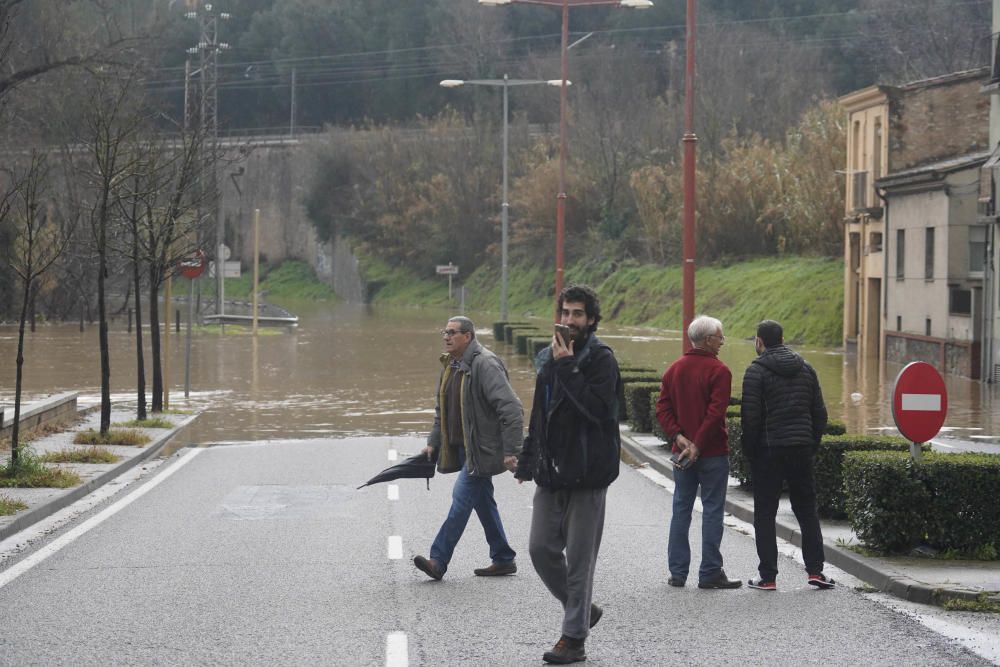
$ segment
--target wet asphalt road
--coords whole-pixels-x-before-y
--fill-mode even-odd
[[[387,641],[405,641],[401,665],[532,665],[559,638],[561,611],[532,571],[526,545],[533,487],[506,476],[495,479],[501,514],[521,568],[516,576],[494,579],[473,577],[472,568],[488,565],[488,548],[474,516],[442,583],[431,581],[411,565],[412,555],[426,554],[449,504],[453,476],[435,477],[428,492],[422,481],[404,480],[398,484],[399,500],[390,499],[388,484],[355,491],[356,486],[389,463],[388,450],[404,455],[418,451],[422,442],[413,438],[359,438],[351,439],[254,443],[185,451],[158,469],[157,476],[180,464],[174,475],[0,589],[0,665],[216,664],[295,665],[386,665]],[[801,565],[783,556],[778,593],[668,588],[665,557],[670,494],[626,465],[612,487],[594,597],[606,611],[587,644],[590,665],[769,665],[840,664],[977,665],[990,663],[851,587],[823,592],[807,587]],[[752,538],[727,528],[722,547],[730,577],[745,579],[756,572]],[[692,528],[693,570],[697,569],[700,514]],[[32,546],[23,558],[33,558],[57,533]],[[399,537],[400,553],[392,553],[392,537]]]

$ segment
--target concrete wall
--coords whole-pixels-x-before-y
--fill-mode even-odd
[[[332,287],[339,296],[347,301],[360,302],[365,300],[365,287],[358,270],[358,263],[347,243],[342,240],[320,242],[306,213],[303,201],[311,184],[313,161],[310,142],[317,139],[306,136],[302,140],[255,145],[246,150],[232,150],[233,164],[223,168],[219,178],[222,200],[220,208],[225,222],[225,238],[232,251],[231,260],[241,260],[244,270],[250,270],[252,263],[254,210],[260,208],[260,249],[262,261],[277,262],[291,259],[305,261],[315,269],[319,278]]]
[[[65,423],[75,418],[77,414],[77,402],[78,394],[74,392],[67,392],[42,399],[31,404],[22,404],[19,417],[21,437],[29,431],[48,425]],[[0,427],[0,439],[6,439],[10,438],[13,426],[14,410],[14,404],[0,406],[3,417]]]

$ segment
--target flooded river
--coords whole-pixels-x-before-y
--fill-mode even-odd
[[[451,312],[432,309],[373,308],[343,304],[293,307],[301,319],[298,328],[270,331],[256,339],[248,334],[217,333],[196,330],[191,341],[191,397],[184,398],[185,333],[171,335],[171,409],[204,411],[193,430],[196,442],[305,438],[368,434],[404,435],[428,432],[433,416],[435,382],[439,371],[440,331]],[[24,389],[26,400],[64,391],[79,391],[83,405],[99,402],[99,362],[96,325],[79,332],[77,325],[46,325],[27,335]],[[893,432],[889,396],[898,366],[881,371],[837,350],[797,346],[798,350],[816,367],[832,417],[847,422],[850,431]],[[944,434],[984,444],[986,449],[1000,453],[1000,401],[996,387],[952,377],[947,382],[951,400]],[[680,332],[602,325],[598,333],[624,361],[661,369],[681,353]],[[111,326],[113,402],[119,406],[136,405],[134,337],[120,320]],[[526,407],[531,405],[533,374],[530,360],[493,341],[491,330],[495,314],[468,313],[478,324],[481,341],[505,357],[515,388]],[[12,412],[17,327],[3,325],[0,329],[0,406]],[[743,371],[754,355],[750,332],[728,331],[721,357],[734,371],[734,393],[738,393]]]

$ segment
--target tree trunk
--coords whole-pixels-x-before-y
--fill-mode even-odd
[[[105,296],[107,264],[106,216],[99,222],[98,251],[99,259],[98,272],[99,347],[100,351],[101,373],[101,407],[100,430],[101,435],[107,434],[110,429],[111,410],[110,387],[110,364],[106,300]]]
[[[152,370],[153,375],[152,384],[152,409],[154,413],[163,411],[163,392],[162,375],[160,359],[160,343],[158,297],[158,283],[156,268],[152,265],[156,262],[150,262],[149,307],[151,332]]]
[[[133,278],[135,286],[134,301],[136,336],[137,370],[137,419],[143,422],[147,417],[144,358],[143,351],[143,343],[141,307],[140,274],[137,235],[133,235],[133,242],[133,268]]]
[[[23,355],[25,329],[28,311],[28,304],[32,281],[30,277],[32,269],[30,263],[26,275],[22,304],[19,320],[18,344],[16,362],[15,397],[13,421],[11,435],[11,459],[7,474],[12,477],[16,475],[18,470],[20,449],[19,442],[19,424],[21,405],[24,353]]]

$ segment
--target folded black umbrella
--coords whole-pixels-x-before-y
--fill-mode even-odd
[[[358,487],[358,489],[377,483],[408,478],[423,478],[427,480],[427,486],[429,490],[429,479],[435,475],[436,462],[428,459],[424,453],[419,453],[387,468],[373,477],[364,484]]]

